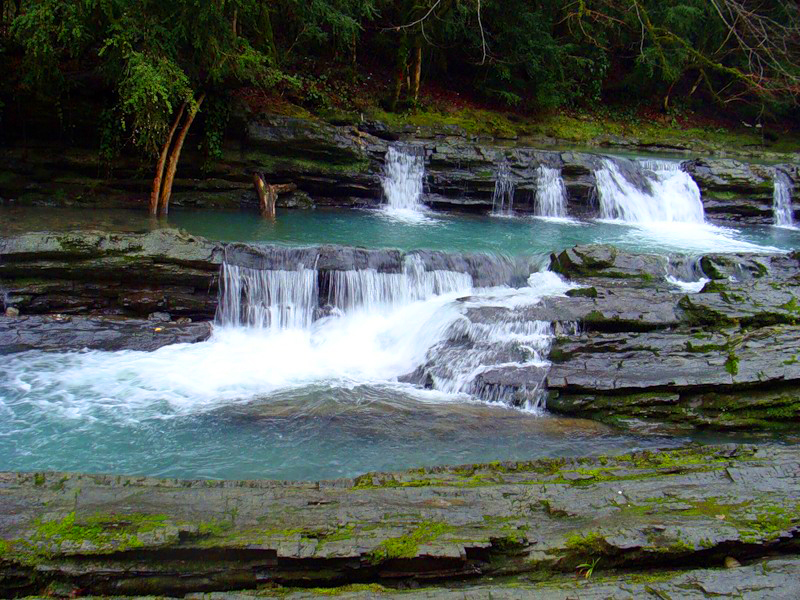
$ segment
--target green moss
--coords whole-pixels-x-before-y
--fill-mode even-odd
[[[729,353],[724,365],[725,371],[729,373],[732,376],[736,376],[739,372],[739,359],[732,349]]]
[[[797,315],[800,315],[800,304],[795,296],[792,296],[791,300],[779,306],[782,309]]]
[[[373,564],[377,564],[386,560],[402,558],[412,558],[416,556],[420,545],[432,542],[441,536],[456,529],[449,524],[427,521],[421,523],[412,531],[406,535],[385,540],[368,555],[368,561]]]
[[[88,542],[94,547],[93,552],[99,553],[118,552],[142,546],[142,542],[138,536],[165,527],[169,518],[165,515],[131,514],[119,515],[107,515],[99,514],[79,519],[74,511],[59,520],[45,521],[38,519],[34,522],[34,532],[30,539],[41,548],[67,541],[79,544]]]
[[[350,584],[345,586],[329,588],[311,588],[303,590],[314,595],[327,596],[337,596],[345,594],[362,593],[368,593],[381,595],[393,591],[379,584]]]
[[[565,293],[569,297],[575,297],[598,298],[598,293],[596,287],[587,287],[585,288],[578,288],[569,290]]]
[[[46,480],[45,478],[45,474],[43,473],[36,473],[34,476],[34,485],[38,487],[44,485]]]

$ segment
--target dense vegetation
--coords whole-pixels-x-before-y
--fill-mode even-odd
[[[0,0],[0,75],[6,83],[0,92],[0,104],[26,97],[57,107],[76,90],[92,89],[105,108],[98,118],[101,152],[109,158],[125,146],[138,149],[158,164],[150,209],[167,208],[171,181],[185,136],[196,114],[202,109],[206,151],[211,158],[219,150],[231,94],[252,93],[291,100],[312,110],[325,109],[341,84],[381,91],[375,99],[388,111],[416,110],[427,81],[444,81],[496,105],[531,112],[613,103],[628,105],[643,102],[666,112],[691,102],[717,106],[747,121],[797,118],[800,95],[800,8],[791,0],[377,0]],[[383,82],[368,81],[362,73],[377,69]]]

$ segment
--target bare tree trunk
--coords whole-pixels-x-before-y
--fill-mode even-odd
[[[277,198],[277,194],[270,194],[266,186],[262,177],[259,173],[253,173],[253,178],[254,184],[259,200],[259,206],[262,217],[271,219],[275,219],[275,205]]]
[[[202,93],[199,98],[195,106],[190,109],[183,127],[180,132],[170,155],[161,195],[159,211],[160,215],[166,215],[168,212],[172,186],[178,162],[186,136],[191,125],[205,98],[205,93]]]
[[[276,205],[278,194],[293,191],[297,189],[296,185],[292,183],[286,184],[266,184],[259,173],[253,173],[253,178],[254,184],[259,200],[259,206],[262,217],[272,220],[276,218]]]
[[[186,102],[181,107],[174,121],[167,138],[163,146],[157,166],[153,182],[150,199],[149,208],[149,213],[154,216],[157,215],[160,195],[161,195],[161,184],[165,166],[172,140],[185,111]]]
[[[238,21],[238,9],[234,9],[234,11],[232,19],[232,29],[234,37],[238,36],[237,19]]]
[[[422,49],[421,44],[418,43],[415,48],[414,53],[413,75],[412,90],[413,99],[415,103],[419,100],[418,99],[420,88],[420,84],[422,60]]]

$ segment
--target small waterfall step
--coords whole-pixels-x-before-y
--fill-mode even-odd
[[[515,190],[515,183],[512,176],[510,166],[504,158],[497,165],[495,176],[495,183],[492,200],[492,214],[499,216],[512,216]]]
[[[681,169],[680,163],[672,161],[652,160],[634,161],[618,158],[602,157],[601,166],[595,173],[601,218],[634,223],[674,222],[689,223],[704,223],[704,211],[699,188],[690,175]]]
[[[386,203],[386,209],[392,213],[405,213],[411,215],[422,212],[424,206],[422,202],[423,184],[425,174],[424,151],[423,147],[405,146],[389,146],[385,158],[384,173],[381,179],[381,183]]]
[[[794,227],[793,216],[792,199],[793,187],[792,182],[788,175],[779,169],[776,168],[773,185],[773,206],[774,224],[779,227],[785,227],[790,228]]]
[[[565,218],[568,216],[567,209],[567,191],[560,171],[562,170],[542,165],[536,169],[536,204],[535,215],[543,217]]]

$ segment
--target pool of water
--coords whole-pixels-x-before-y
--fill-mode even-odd
[[[528,289],[456,290],[451,294],[357,310],[301,327],[277,329],[219,327],[207,343],[172,345],[153,352],[30,352],[4,356],[0,362],[0,470],[57,470],[195,478],[244,479],[321,479],[429,465],[611,453],[684,444],[692,437],[627,435],[598,424],[483,402],[454,385],[426,391],[400,381],[430,357],[451,324],[460,322],[467,304],[457,299],[471,292],[471,302],[489,306],[537,302],[543,295],[563,294],[569,285],[550,272],[531,276]],[[610,243],[633,250],[663,252],[779,251],[800,247],[798,232],[770,227],[730,229],[688,224],[633,226],[616,223],[426,214],[415,222],[400,221],[378,211],[282,211],[274,224],[248,212],[176,211],[165,221],[152,220],[136,211],[0,207],[0,236],[35,230],[101,229],[108,231],[139,231],[172,225],[215,240],[294,244],[335,243],[366,246],[537,255],[585,243]],[[441,355],[469,373],[476,366],[464,357]],[[539,334],[508,330],[508,337],[532,343]]]
[[[167,226],[180,227],[194,234],[215,240],[271,243],[289,245],[335,244],[404,249],[434,249],[450,251],[489,252],[517,255],[536,255],[562,250],[578,244],[605,243],[633,251],[701,253],[718,252],[775,252],[800,248],[800,231],[768,226],[719,227],[707,224],[678,223],[626,224],[615,222],[560,220],[524,217],[516,218],[464,215],[450,215],[428,212],[423,219],[412,222],[394,218],[379,210],[318,209],[309,211],[282,210],[275,222],[266,221],[253,212],[174,210],[167,220],[152,219],[139,211],[125,210],[16,207],[0,206],[0,236],[28,231],[83,229],[96,228],[111,231],[138,231]]]

